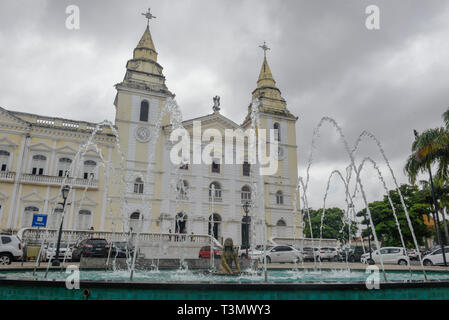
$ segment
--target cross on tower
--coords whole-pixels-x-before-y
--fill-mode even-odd
[[[264,52],[264,56],[266,59],[266,51],[271,49],[266,45],[265,41],[264,40],[264,44],[258,47],[262,48],[262,49]]]
[[[155,17],[155,16],[151,14],[150,9],[149,7],[148,10],[148,11],[144,13],[140,13],[143,15],[144,15],[147,20],[147,25],[149,25],[149,20],[157,17]]]

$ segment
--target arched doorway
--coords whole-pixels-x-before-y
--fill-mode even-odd
[[[209,217],[208,230],[208,234],[213,236],[214,238],[218,240],[221,234],[220,233],[220,228],[221,218],[219,214],[215,213],[214,213]]]
[[[184,213],[186,212],[179,212],[175,217],[175,233],[187,233],[187,215]]]
[[[241,244],[242,242],[241,248],[244,249],[249,248],[250,246],[250,239],[249,234],[250,236],[250,231],[251,217],[246,217],[245,215],[242,220],[241,233],[242,239]]]

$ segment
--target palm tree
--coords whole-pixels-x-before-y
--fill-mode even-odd
[[[432,164],[437,166],[437,172],[436,176],[437,180],[447,180],[449,176],[448,172],[449,166],[449,108],[443,115],[443,119],[445,123],[446,127],[442,128],[429,129],[420,134],[414,129],[415,139],[412,145],[412,153],[408,158],[404,170],[408,175],[412,184],[414,184],[418,174],[428,172],[429,176],[429,181],[432,192],[435,213],[434,214],[434,221],[436,222],[437,240],[443,247],[443,242],[441,239],[439,228],[438,202],[436,196],[433,177],[431,168]],[[444,263],[446,266],[445,256],[443,253]]]

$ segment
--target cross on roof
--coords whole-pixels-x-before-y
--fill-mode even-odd
[[[150,11],[150,8],[148,8],[148,11],[144,13],[140,13],[143,15],[144,15],[147,20],[147,25],[149,25],[149,20],[157,17],[153,15],[152,15]]]
[[[267,46],[265,41],[264,40],[264,44],[259,46],[264,52],[264,57],[266,57],[266,51],[271,49]]]

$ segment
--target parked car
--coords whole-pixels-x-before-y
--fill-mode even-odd
[[[204,246],[200,249],[199,254],[199,258],[203,258],[207,259],[211,258],[211,246]],[[213,250],[214,258],[220,258],[222,253],[222,249],[218,247],[214,247]]]
[[[442,249],[440,246],[440,248],[433,251],[429,254],[425,255],[423,258],[423,263],[425,266],[440,265],[444,264],[444,262],[442,253]],[[446,261],[449,265],[449,247],[444,247]]]
[[[42,249],[41,261],[45,261],[52,260],[56,254],[56,247],[57,247],[56,243],[52,243],[45,245]],[[72,250],[71,246],[67,243],[60,243],[59,255],[58,257],[61,261],[65,259],[66,261],[70,261],[72,258]]]
[[[303,260],[306,261],[314,261],[314,249],[311,247],[303,247],[301,251],[303,255]]]
[[[72,251],[72,261],[80,261],[81,257],[107,257],[109,252],[110,246],[106,239],[98,238],[88,238],[90,239],[85,239],[81,241],[76,244]]]
[[[314,248],[314,251],[317,261],[325,261],[323,260],[332,261],[337,261],[338,259],[338,252],[336,248],[324,247],[322,248]]]
[[[412,260],[417,260],[419,259],[419,255],[417,250],[415,249],[407,249],[407,254],[411,261]]]
[[[297,261],[302,261],[303,257],[302,253],[298,250],[291,246],[283,245],[277,245],[267,249],[266,254],[267,263],[277,262],[280,263],[291,263]],[[260,254],[256,255],[254,252],[252,256],[253,259],[257,257],[262,263],[264,254],[263,251],[259,251]],[[250,256],[251,258],[251,253]]]
[[[383,264],[392,264],[407,265],[410,263],[410,259],[404,249],[400,247],[386,247],[379,249],[372,252],[372,262],[376,263],[380,263],[381,256]],[[367,264],[370,262],[370,253],[366,253],[361,256],[361,262]]]
[[[341,257],[342,261],[346,261],[346,255],[348,255],[348,262],[359,262],[361,261],[361,257],[364,253],[368,253],[369,252],[369,248],[368,247],[358,246],[351,246],[348,250],[348,248],[341,250]]]
[[[15,235],[11,235],[1,234],[0,237],[0,265],[8,265],[12,263],[10,262],[16,261],[21,259],[23,255],[23,251],[22,244],[19,238]]]
[[[130,243],[126,241],[120,241],[118,242],[112,242],[111,245],[111,250],[110,257],[122,258],[126,258],[131,257],[134,255],[134,248],[131,243]]]
[[[253,256],[253,258],[258,255],[263,254],[264,246],[265,245],[257,245],[253,248],[248,248],[248,255],[251,260],[251,256]],[[247,256],[247,252],[246,248],[239,247],[238,252],[238,256],[241,258],[246,258]],[[265,248],[267,250],[273,246],[271,245],[266,245]]]

